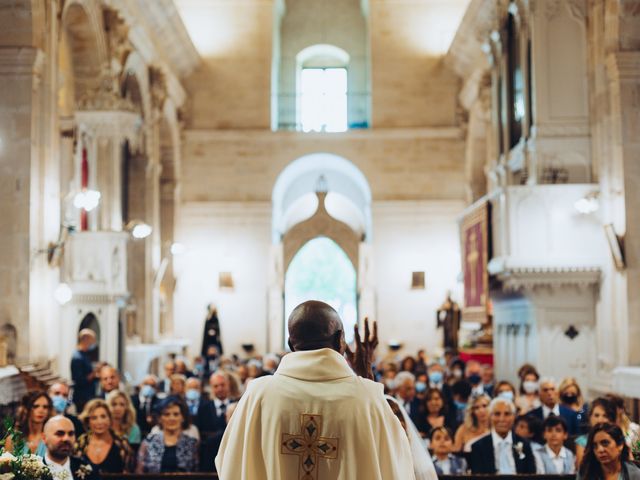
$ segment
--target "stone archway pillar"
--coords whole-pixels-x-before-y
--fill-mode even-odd
[[[363,242],[359,244],[358,284],[357,288],[358,292],[358,320],[361,325],[365,317],[371,320],[377,320],[376,296],[375,287],[375,273],[374,266],[373,245]]]
[[[268,351],[274,352],[280,351],[283,347],[282,343],[284,326],[283,322],[284,308],[284,279],[285,275],[284,266],[284,250],[282,242],[271,246],[269,257],[268,284],[268,313],[265,344]]]

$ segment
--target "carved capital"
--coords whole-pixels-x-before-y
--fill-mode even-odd
[[[114,59],[120,67],[123,66],[128,53],[133,49],[128,37],[129,33],[129,28],[125,21],[117,10],[109,7],[103,7],[103,14],[104,27],[107,37],[110,58]]]
[[[121,97],[117,91],[117,84],[115,75],[112,72],[110,66],[106,65],[101,69],[99,82],[93,87],[88,89],[82,93],[77,103],[79,110],[84,110],[91,111],[102,110],[107,111],[111,110],[118,111],[125,111],[136,112],[135,106],[129,99]]]
[[[637,82],[640,78],[640,52],[616,52],[608,55],[606,62],[606,66],[609,79],[612,82],[625,82],[632,81]]]
[[[503,290],[510,292],[518,292],[535,291],[541,289],[546,289],[552,292],[558,291],[563,288],[576,288],[580,290],[598,286],[600,281],[601,271],[599,267],[586,267],[582,268],[570,267],[507,267],[497,275],[500,280],[502,280]]]
[[[152,105],[156,108],[161,111],[167,96],[167,87],[165,75],[161,69],[151,65],[148,69],[149,80]]]
[[[141,119],[138,114],[128,111],[119,111],[103,110],[89,111],[85,110],[76,112],[75,120],[78,125],[83,127],[87,131],[95,138],[100,139],[104,138],[118,141],[127,140],[133,151],[138,151],[141,147]]]

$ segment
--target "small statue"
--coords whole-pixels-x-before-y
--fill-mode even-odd
[[[458,333],[460,326],[461,315],[459,305],[452,300],[450,292],[448,292],[446,300],[437,311],[437,326],[438,328],[442,327],[444,331],[444,348],[453,350],[454,352],[458,352]]]

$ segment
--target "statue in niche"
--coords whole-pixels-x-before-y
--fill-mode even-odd
[[[204,328],[203,340],[201,354],[205,358],[210,346],[216,346],[218,355],[223,355],[223,350],[221,340],[219,320],[216,306],[210,303],[207,308],[208,310]]]
[[[445,350],[449,349],[456,353],[458,349],[458,333],[460,326],[461,315],[459,305],[451,299],[451,294],[449,292],[445,301],[437,311],[437,326],[438,328],[442,327],[444,334],[443,346]]]

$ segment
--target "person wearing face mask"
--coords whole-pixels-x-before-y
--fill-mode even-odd
[[[77,435],[84,433],[83,423],[74,415],[71,412],[74,406],[69,399],[70,391],[69,387],[66,383],[56,382],[50,386],[47,392],[51,398],[54,411],[53,414],[62,415],[69,419],[73,423],[75,431]]]
[[[193,377],[187,380],[185,386],[185,398],[192,424],[194,422],[198,412],[202,399],[202,393],[201,382],[197,378]]]
[[[138,394],[131,397],[132,403],[136,411],[137,422],[140,428],[143,438],[149,433],[156,422],[154,416],[154,412],[160,400],[157,391],[157,378],[153,375],[147,375],[140,385]]]
[[[463,423],[468,400],[471,395],[472,388],[468,381],[463,379],[458,381],[451,386],[452,402],[453,407],[452,412],[452,418],[453,426],[456,429]]]
[[[473,360],[469,360],[466,365],[465,372],[465,377],[469,382],[472,386],[472,395],[480,395],[485,393],[484,388],[482,384],[482,369],[481,364],[477,361]]]
[[[463,378],[465,373],[466,365],[464,361],[457,358],[450,363],[449,369],[450,374],[448,380],[449,385],[452,385]]]
[[[564,418],[567,424],[568,433],[572,436],[578,434],[579,430],[579,424],[576,412],[571,409],[559,404],[559,396],[555,381],[551,378],[545,378],[540,381],[540,399],[542,406],[530,411],[529,415],[535,416],[543,420],[551,415],[560,416]]]
[[[506,381],[500,381],[495,387],[494,392],[495,390],[495,398],[499,397],[507,399],[515,404],[516,395],[516,391],[514,386],[510,382]]]
[[[516,399],[516,406],[521,414],[525,414],[541,406],[541,402],[538,394],[539,384],[538,386],[539,375],[535,369],[533,369],[522,372],[521,381],[519,392],[520,394]]]
[[[583,434],[587,433],[589,429],[588,410],[588,406],[584,401],[580,387],[574,377],[568,377],[561,382],[558,389],[560,398],[560,404],[576,412],[579,424],[579,434]]]

